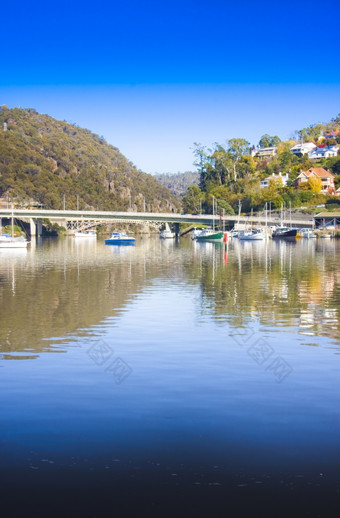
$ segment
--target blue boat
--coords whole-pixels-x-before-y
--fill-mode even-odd
[[[118,244],[116,245],[132,244],[135,242],[135,238],[133,237],[128,236],[125,232],[113,232],[110,238],[105,240],[105,244],[114,245]]]

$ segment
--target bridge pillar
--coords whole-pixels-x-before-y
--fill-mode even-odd
[[[36,224],[34,219],[30,218],[30,235],[32,236],[36,236]]]
[[[37,226],[36,224],[37,230],[37,235],[40,236],[42,235],[42,219],[39,218],[37,221]]]
[[[37,236],[35,235],[41,236],[42,234],[42,219],[38,218],[40,219],[35,220],[32,218],[30,218],[30,235],[33,236]]]
[[[176,237],[178,237],[180,232],[180,224],[178,223],[174,223],[174,231],[176,235]]]

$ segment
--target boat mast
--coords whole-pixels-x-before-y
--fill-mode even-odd
[[[14,215],[13,202],[12,204],[12,208],[11,223],[11,235],[13,239],[14,236]]]
[[[241,205],[241,201],[239,198],[239,206],[238,217],[237,230],[239,230],[240,221],[241,209],[242,203]]]
[[[214,209],[214,202],[215,204],[214,200],[214,196],[212,196],[213,204],[213,232],[215,229],[215,221],[214,214],[215,216]]]

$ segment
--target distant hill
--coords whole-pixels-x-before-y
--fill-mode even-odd
[[[178,211],[179,203],[173,195],[152,176],[140,171],[113,146],[108,144],[105,140],[92,132],[39,113],[32,109],[11,109],[3,105],[0,109],[0,197],[7,198],[21,205],[38,204],[51,209],[63,209],[64,195],[66,208],[113,210],[127,210],[130,206],[134,210],[160,211]]]
[[[198,185],[200,180],[200,175],[196,172],[186,172],[182,173],[173,174],[169,173],[159,174],[154,175],[158,182],[169,189],[174,195],[179,196],[183,196],[190,184],[191,185]]]

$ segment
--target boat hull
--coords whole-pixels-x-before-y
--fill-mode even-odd
[[[218,232],[208,235],[201,235],[196,237],[196,241],[200,242],[213,241],[218,241],[216,242],[222,241],[224,237],[224,233],[222,232]]]
[[[5,249],[19,249],[27,248],[28,242],[26,241],[20,241],[14,242],[16,241],[12,241],[4,242],[6,241],[1,241],[0,244],[0,249],[4,248]]]
[[[240,233],[238,237],[239,237],[239,240],[248,241],[262,241],[265,239],[265,235],[261,232],[256,232],[251,233]]]
[[[272,237],[273,239],[278,238],[282,239],[289,238],[296,238],[298,229],[291,228],[293,229],[290,229],[282,231],[277,231],[273,232]]]
[[[87,233],[79,232],[75,232],[74,237],[79,238],[96,238],[96,233]]]
[[[135,238],[129,238],[127,239],[107,239],[105,240],[105,244],[114,245],[131,244],[132,244],[135,242]]]

